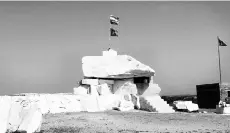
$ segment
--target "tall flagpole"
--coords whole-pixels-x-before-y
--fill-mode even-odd
[[[111,47],[110,44],[111,46],[110,42],[111,44],[111,36],[110,38],[111,30],[110,32],[111,28],[110,17],[109,15],[109,48],[108,49],[112,48]]]
[[[222,82],[221,73],[221,68],[220,55],[219,44],[220,46],[219,41],[219,37],[217,37],[218,41],[218,51],[219,65],[219,70],[220,82],[220,86]]]
[[[116,17],[112,15],[110,15],[109,20],[110,24],[109,35],[109,45],[111,45],[112,45],[111,40],[111,36],[117,36],[118,38],[118,31],[112,28],[114,27],[111,25],[118,25],[119,23],[119,17]],[[111,46],[108,48],[110,49]]]

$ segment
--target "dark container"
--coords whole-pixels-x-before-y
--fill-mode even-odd
[[[219,83],[215,83],[211,84],[208,84],[196,85],[197,95],[197,101],[199,108],[211,109],[215,109],[216,107],[217,104],[218,106],[220,99],[220,88]]]

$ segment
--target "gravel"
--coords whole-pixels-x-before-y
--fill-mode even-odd
[[[208,133],[208,132],[213,133],[230,132],[230,115],[222,115],[209,112],[204,114],[205,113],[188,113],[184,112],[168,113],[164,114],[160,113],[154,113],[142,111],[134,110],[129,112],[111,111],[91,113],[85,112],[71,113],[49,114],[45,115],[43,121],[41,130],[45,133],[108,133],[147,133],[158,132],[169,133],[173,132],[180,133],[185,132],[190,133],[194,132],[195,133],[203,132]]]

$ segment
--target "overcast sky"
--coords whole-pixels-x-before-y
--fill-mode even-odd
[[[230,44],[230,2],[156,2],[152,1],[144,2],[82,2],[78,1],[72,2],[4,2],[0,1],[0,95],[17,93],[32,92],[50,93],[61,92],[71,92],[76,85],[76,82],[83,77],[81,67],[81,57],[89,55],[101,55],[103,50],[107,49],[109,42],[119,54],[127,54],[148,65],[156,71],[155,82],[158,83],[162,90],[161,95],[196,94],[196,85],[214,83],[219,81],[217,45],[217,35],[229,45],[229,46],[220,48],[221,54],[222,76],[224,82],[230,82]],[[112,14],[120,17],[119,38],[112,38],[110,43],[109,40],[109,24],[108,17]]]

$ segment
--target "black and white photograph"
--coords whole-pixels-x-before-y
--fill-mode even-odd
[[[0,133],[230,133],[230,1],[121,1],[96,1],[0,1]]]

